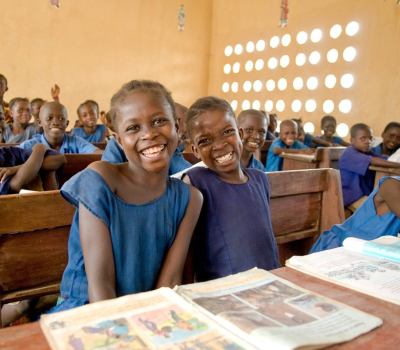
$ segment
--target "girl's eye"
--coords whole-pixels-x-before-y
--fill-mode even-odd
[[[155,119],[153,122],[154,125],[158,125],[164,123],[165,121],[165,119],[163,118],[158,118],[160,119]]]
[[[126,131],[136,131],[140,128],[139,127],[134,125],[132,126],[127,127]]]
[[[248,133],[251,133],[253,130],[248,128],[249,129],[246,129],[247,134]]]

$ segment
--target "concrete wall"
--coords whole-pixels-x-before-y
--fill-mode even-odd
[[[281,12],[279,0],[251,0],[247,1],[235,0],[215,0],[213,4],[213,17],[210,68],[209,93],[222,96],[230,101],[238,100],[238,113],[244,100],[260,100],[262,109],[267,99],[275,103],[272,111],[276,113],[275,102],[281,98],[285,102],[286,106],[283,112],[277,112],[280,119],[303,117],[303,121],[312,121],[316,126],[315,134],[319,134],[319,122],[324,113],[322,106],[324,101],[330,99],[335,103],[335,109],[331,114],[337,118],[338,123],[345,122],[350,126],[357,122],[365,122],[373,128],[375,134],[380,134],[384,126],[391,121],[400,120],[400,64],[400,6],[395,4],[395,0],[378,1],[374,0],[326,0],[322,1],[308,0],[289,0],[289,25],[285,28],[278,27]],[[273,70],[269,69],[266,64],[261,71],[246,72],[243,65],[249,60],[255,61],[261,57],[267,63],[270,57],[279,58],[284,55],[289,55],[290,65],[285,68],[279,66]],[[256,43],[260,38],[266,41],[266,50],[259,52],[236,54],[226,57],[224,51],[226,46],[240,44],[245,48],[248,41]],[[358,21],[360,31],[354,36],[350,37],[343,32],[337,39],[332,39],[329,35],[330,28],[337,23],[344,29],[350,21]],[[313,50],[321,52],[321,61],[314,66],[307,62],[302,68],[295,65],[295,56],[302,51],[308,57]],[[309,35],[315,28],[321,29],[324,35],[319,43],[308,41],[301,46],[296,41],[297,32],[304,31]],[[319,83],[318,88],[312,91],[305,87],[297,92],[292,83],[295,77],[301,77],[305,80],[312,76],[318,77]],[[283,77],[287,79],[288,87],[283,92],[278,89],[268,92],[264,83],[270,79],[277,80]],[[281,45],[274,49],[269,46],[270,39],[274,36],[281,38],[286,33],[290,34],[292,41],[286,48]],[[247,80],[253,82],[260,79],[263,83],[261,92],[243,92],[243,83]],[[353,46],[357,51],[357,57],[351,62],[343,61],[342,52],[347,46]],[[350,72],[354,77],[354,85],[346,90],[340,86],[340,76]],[[239,73],[224,74],[223,68],[226,63],[233,65],[236,61],[242,64]],[[223,93],[221,88],[224,82],[239,82],[239,91]],[[345,98],[352,101],[352,110],[346,114],[338,110],[338,103]],[[324,81],[327,74],[334,74],[339,80],[333,89],[325,88]],[[333,64],[327,61],[326,54],[332,48],[339,50],[339,60]],[[305,111],[304,102],[309,99],[315,99],[318,108],[313,112]],[[296,98],[303,103],[301,110],[296,113],[292,111],[291,104]]]
[[[212,0],[184,1],[186,12],[186,24],[184,33],[178,32],[178,12],[182,1],[172,0],[124,0],[110,1],[88,0],[61,0],[61,10],[50,7],[50,0],[37,1],[23,0],[0,0],[0,9],[2,24],[0,39],[0,72],[8,78],[9,90],[4,96],[6,101],[18,95],[32,99],[38,97],[50,99],[50,88],[56,82],[61,88],[60,100],[68,108],[71,125],[76,118],[76,107],[87,98],[97,100],[101,109],[108,110],[110,98],[122,84],[135,78],[157,79],[173,92],[173,97],[183,104],[189,104],[198,97],[207,93],[208,81]]]

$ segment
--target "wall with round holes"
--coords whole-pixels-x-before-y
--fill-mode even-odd
[[[278,27],[281,9],[279,1],[254,1],[245,3],[239,0],[214,2],[209,85],[209,92],[227,99],[238,112],[246,108],[255,108],[278,114],[279,119],[296,118],[302,117],[309,133],[320,134],[320,119],[327,114],[336,116],[339,133],[348,140],[348,127],[358,122],[365,122],[373,128],[375,135],[379,136],[387,123],[400,118],[400,100],[397,96],[400,89],[400,45],[395,44],[400,42],[400,7],[394,3],[359,0],[327,0],[322,3],[313,0],[289,1],[289,25],[284,28]]]

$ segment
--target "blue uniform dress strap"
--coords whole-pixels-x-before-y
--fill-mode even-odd
[[[372,240],[380,237],[383,235],[388,235],[397,236],[400,230],[400,219],[391,211],[381,216],[377,215],[374,203],[374,197],[383,182],[388,179],[392,178],[400,181],[400,177],[385,177],[380,179],[378,185],[363,204],[358,208],[354,214],[343,223],[338,225],[334,225],[330,231],[323,232],[311,249],[310,253],[312,253],[335,248],[342,246],[345,238],[352,237],[368,240]]]
[[[212,170],[204,168],[193,168],[186,172],[192,184],[202,192],[204,199],[202,210],[198,222],[194,239],[195,249],[195,270],[198,281],[204,281],[217,278],[244,271],[254,267],[262,268],[267,270],[279,267],[277,246],[272,229],[269,202],[269,182],[266,174],[256,169],[244,169],[249,178],[248,182],[243,184],[230,184],[221,180]]]
[[[175,174],[191,167],[193,165],[192,164],[185,160],[180,152],[177,148],[171,158],[169,168],[169,173],[167,174],[171,175]]]
[[[86,169],[70,179],[61,189],[62,196],[76,208],[82,203],[92,214],[100,219],[109,227],[112,245],[116,276],[116,292],[118,296],[136,293],[150,290],[154,288],[164,260],[175,238],[178,228],[186,210],[190,197],[190,189],[188,185],[179,180],[166,178],[166,190],[160,197],[151,202],[140,205],[136,205],[124,202],[114,194],[102,178],[95,170]],[[70,308],[89,301],[88,286],[79,234],[79,211],[77,210],[72,223],[68,246],[68,264],[64,273],[61,285],[61,293],[63,297],[67,298],[62,307]]]
[[[128,160],[123,150],[119,145],[115,138],[111,138],[107,144],[105,149],[102,155],[101,160],[116,164],[117,163],[123,163],[128,161]]]

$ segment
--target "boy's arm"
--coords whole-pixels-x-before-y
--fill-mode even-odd
[[[116,298],[115,279],[115,266],[110,233],[109,229],[104,222],[93,214],[81,204],[79,204],[79,232],[87,277],[88,281],[88,291],[90,303],[102,300]]]
[[[41,167],[41,170],[49,171],[53,171],[58,169],[67,162],[65,157],[63,154],[59,154],[53,151],[49,151],[53,153],[51,153],[45,156]]]
[[[319,145],[326,147],[332,147],[333,144],[322,139],[315,137],[311,135],[310,135],[312,139],[312,142]]]
[[[400,168],[400,163],[394,162],[389,161],[385,159],[377,157],[372,157],[370,161],[370,165],[374,165],[378,166],[394,168]]]
[[[172,288],[178,285],[182,284],[182,279],[184,267],[193,232],[197,223],[203,202],[203,197],[199,190],[191,186],[190,188],[191,194],[189,203],[187,207],[183,218],[179,226],[176,236],[163,264],[157,283],[156,288],[164,287],[168,287]]]
[[[273,153],[276,155],[278,155],[284,152],[285,153],[305,154],[314,154],[315,152],[315,150],[307,148],[303,149],[299,149],[281,148],[273,148]]]

